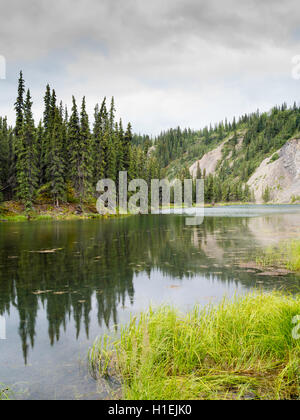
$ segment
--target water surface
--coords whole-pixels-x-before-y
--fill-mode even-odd
[[[119,219],[95,221],[4,223],[0,224],[0,315],[5,318],[7,340],[0,340],[0,382],[13,387],[16,392],[15,397],[22,399],[91,399],[108,397],[107,383],[97,384],[88,372],[86,358],[88,349],[96,337],[106,332],[115,333],[117,324],[128,321],[131,314],[145,309],[150,304],[171,303],[186,311],[196,304],[204,305],[210,302],[218,302],[222,297],[245,293],[259,287],[265,290],[278,289],[298,291],[300,286],[300,277],[296,275],[274,276],[262,276],[259,271],[240,267],[240,262],[252,260],[266,247],[291,238],[300,238],[300,206],[255,206],[250,207],[231,207],[207,209],[203,225],[192,227],[185,225],[185,217],[179,214],[128,217]]]

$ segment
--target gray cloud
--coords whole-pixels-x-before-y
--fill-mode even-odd
[[[86,94],[91,106],[104,95],[115,96],[121,114],[132,121],[136,130],[154,132],[179,124],[199,127],[212,121],[254,110],[258,107],[265,108],[284,100],[292,101],[298,94],[299,84],[290,80],[291,56],[300,53],[298,21],[299,23],[300,5],[296,0],[281,1],[235,0],[164,0],[147,2],[142,0],[62,0],[50,3],[44,0],[0,0],[1,11],[0,22],[0,54],[7,56],[8,68],[15,69],[20,66],[32,76],[32,80],[28,80],[35,94],[49,81],[58,87],[58,95],[69,103],[72,92],[79,96]],[[0,84],[0,104],[5,112],[9,113],[7,102],[15,95],[11,84],[4,87]],[[35,100],[36,112],[39,113],[40,102]],[[263,92],[260,88],[254,95],[255,86],[263,86]]]

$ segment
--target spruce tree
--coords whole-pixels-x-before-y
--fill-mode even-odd
[[[17,183],[18,181],[17,190],[18,197],[25,205],[26,211],[31,210],[37,186],[37,171],[36,164],[37,156],[36,145],[36,133],[32,113],[32,103],[29,89],[26,96],[26,100],[24,104],[24,118],[22,128],[19,134],[17,153]]]
[[[2,193],[2,199],[4,195],[4,191],[8,188],[9,166],[9,135],[10,135],[7,123],[7,118],[0,118],[0,185],[1,183],[0,189]]]
[[[20,140],[21,132],[23,127],[24,113],[24,103],[25,83],[22,71],[20,71],[18,82],[18,93],[17,98],[15,104],[16,117],[16,121],[14,131],[14,135],[11,139],[10,146],[11,157],[10,166],[9,186],[10,194],[11,198],[13,198],[17,190],[17,167],[18,145],[20,144]]]
[[[133,137],[132,134],[132,130],[131,125],[132,124],[128,123],[127,130],[124,137],[123,142],[123,154],[124,170],[128,172],[131,162],[130,163],[131,158],[131,146]]]
[[[88,115],[86,111],[86,102],[84,97],[82,101],[81,111],[80,118],[80,139],[79,137],[80,144],[79,171],[77,175],[78,177],[78,189],[79,195],[81,199],[86,198],[92,193],[92,174],[93,170],[92,163],[93,165],[92,149],[93,151],[92,143],[92,139],[89,126],[89,122]]]
[[[24,102],[25,84],[22,71],[20,71],[20,73],[18,83],[18,94],[17,99],[15,105],[16,117],[15,134],[18,138],[22,129],[24,116]]]
[[[65,201],[66,195],[65,168],[64,163],[63,142],[62,144],[63,132],[63,122],[58,109],[56,107],[54,114],[50,145],[51,150],[50,155],[50,174],[51,194],[53,198],[55,205],[58,206],[60,202]]]
[[[119,124],[116,128],[117,144],[118,145],[117,150],[117,174],[119,171],[123,171],[125,170],[124,153],[123,147],[124,141],[124,132],[122,122],[122,121],[120,118]]]
[[[9,166],[9,132],[7,124],[7,118],[2,119],[0,116],[0,201],[2,201],[6,192],[8,188]]]
[[[115,110],[114,96],[113,98],[112,96],[110,109],[109,116],[109,127],[111,132],[113,132],[114,126]]]
[[[79,173],[81,160],[80,155],[80,128],[78,112],[76,102],[74,96],[72,98],[72,108],[69,122],[68,127],[68,135],[69,157],[69,176],[76,191],[78,191],[79,187]]]
[[[94,117],[93,138],[93,181],[95,185],[100,180],[104,178],[105,170],[105,153],[106,151],[104,146],[103,137],[103,110],[106,102],[103,102],[101,108],[100,112],[98,106],[95,107]]]
[[[50,114],[51,111],[50,110],[51,104],[50,106],[51,100],[51,92],[49,84],[47,84],[44,99],[44,107],[43,120],[45,132],[47,132],[48,128],[49,128]]]
[[[44,133],[42,141],[41,153],[40,157],[41,161],[41,183],[44,184],[49,182],[49,176],[47,176],[49,165],[50,146],[51,134],[51,92],[49,84],[47,84],[44,99],[44,110],[43,117]]]
[[[138,178],[138,169],[136,155],[137,151],[135,146],[133,147],[128,149],[129,151],[129,157],[127,158],[126,165],[127,167],[127,162],[129,163],[127,171],[128,171],[128,181]]]
[[[56,116],[56,107],[57,109],[56,102],[56,93],[54,89],[53,88],[52,93],[50,100],[49,120],[49,128],[50,130],[53,128],[55,116]]]
[[[117,170],[117,160],[115,144],[115,138],[114,133],[110,132],[110,128],[105,131],[103,140],[105,145],[106,144],[107,144],[106,151],[106,157],[105,159],[106,163],[106,167],[105,176],[110,179],[114,181],[116,180]]]
[[[42,126],[42,121],[40,121],[36,131],[37,141],[37,165],[38,183],[39,187],[43,185],[44,179],[44,174],[43,155],[44,141],[45,133],[43,125]]]

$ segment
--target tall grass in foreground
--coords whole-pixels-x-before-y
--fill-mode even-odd
[[[279,248],[271,248],[267,249],[263,255],[257,258],[257,263],[265,267],[272,266],[284,267],[290,270],[295,271],[300,271],[300,240],[294,240],[293,242],[287,243],[282,244]]]
[[[94,373],[101,376],[117,376],[122,384],[122,398],[127,399],[242,399],[246,398],[269,399],[300,399],[300,340],[293,338],[292,331],[295,326],[292,322],[293,317],[300,314],[300,297],[287,297],[275,291],[270,294],[252,294],[229,301],[225,300],[217,307],[209,306],[203,309],[196,308],[185,316],[169,306],[163,306],[154,311],[152,308],[141,314],[139,318],[133,317],[127,326],[122,327],[120,337],[114,340],[106,336],[96,342],[90,351],[90,363]]]

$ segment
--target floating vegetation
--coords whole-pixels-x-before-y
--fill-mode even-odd
[[[282,244],[278,247],[270,247],[264,252],[262,256],[257,257],[256,261],[259,266],[264,267],[274,267],[281,268],[281,270],[276,270],[277,273],[281,273],[286,274],[287,272],[283,273],[282,268],[293,271],[300,271],[300,240],[295,240],[290,242],[286,242]]]
[[[48,290],[40,291],[42,290],[38,290],[34,292],[31,292],[35,295],[39,295],[49,293],[53,292],[51,291],[53,290]]]
[[[29,251],[27,252],[33,253],[48,254],[54,253],[58,251],[64,249],[62,248],[54,248],[56,249],[46,250],[41,250],[33,251]]]

